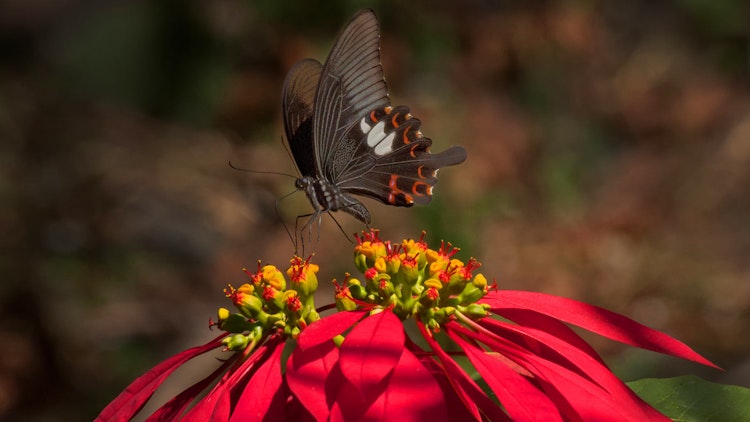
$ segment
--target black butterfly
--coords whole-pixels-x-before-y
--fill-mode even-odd
[[[436,155],[428,151],[432,141],[420,133],[421,122],[410,114],[407,106],[391,107],[380,61],[379,26],[373,10],[362,10],[353,17],[338,37],[324,65],[313,59],[303,59],[288,72],[282,92],[282,104],[286,136],[295,162],[301,177],[296,180],[296,188],[305,191],[314,209],[308,225],[324,212],[343,210],[366,224],[371,222],[370,212],[353,194],[375,198],[386,204],[405,207],[430,203],[438,169],[445,166],[456,165],[466,160],[466,149],[456,145]]]

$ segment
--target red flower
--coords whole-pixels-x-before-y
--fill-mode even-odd
[[[444,245],[435,252],[422,239],[395,244],[380,240],[375,231],[363,234],[355,248],[355,264],[366,277],[365,284],[348,276],[336,288],[335,302],[341,312],[320,319],[312,303],[318,267],[296,257],[287,273],[293,282],[288,284],[276,267],[266,266],[251,275],[252,283],[226,291],[240,313],[220,309],[218,327],[226,332],[202,347],[193,348],[172,357],[136,380],[98,416],[97,420],[126,420],[135,415],[165,378],[186,361],[223,345],[232,355],[203,380],[190,387],[156,411],[148,420],[318,420],[345,421],[427,420],[431,422],[461,420],[522,421],[618,421],[669,420],[639,398],[609,370],[596,352],[565,324],[573,324],[616,341],[714,366],[681,342],[617,314],[584,303],[540,293],[496,290],[482,274],[474,274],[481,264],[473,258],[466,263],[453,258],[458,249]],[[298,342],[284,366],[282,353],[289,338]],[[405,329],[406,322],[417,327],[416,333]]]
[[[597,353],[564,323],[570,323],[624,343],[714,366],[681,342],[617,314],[573,300],[532,292],[488,290],[486,278],[471,273],[481,265],[473,258],[466,263],[450,258],[456,250],[449,252],[443,247],[438,251],[413,249],[402,254],[401,271],[386,274],[393,283],[393,295],[383,295],[380,289],[370,289],[359,295],[360,311],[341,313],[317,321],[302,333],[287,367],[286,380],[294,396],[318,420],[408,420],[418,414],[421,420],[508,420],[525,421],[600,420],[617,421],[669,420],[639,398],[608,369]],[[487,386],[484,390],[457,361],[457,357],[466,357]],[[414,319],[422,339],[411,339],[405,332],[401,321]],[[402,407],[394,404],[398,397],[409,397]],[[402,376],[408,370],[412,378]],[[362,239],[378,236],[365,234]]]
[[[211,324],[226,332],[202,346],[186,350],[160,364],[136,380],[100,413],[96,421],[127,421],[138,413],[161,383],[182,364],[209,351],[222,347],[233,354],[213,372],[169,401],[148,418],[152,421],[170,421],[174,420],[199,421],[260,420],[269,415],[274,419],[304,419],[307,413],[290,394],[282,375],[282,353],[287,339],[296,338],[303,328],[320,317],[313,307],[308,307],[315,289],[309,289],[309,284],[316,283],[317,266],[294,258],[290,271],[294,273],[294,290],[283,290],[287,284],[282,273],[273,266],[267,265],[250,275],[252,284],[246,284],[237,289],[230,287],[224,291],[240,312],[233,314],[223,308],[218,311],[219,321]],[[213,384],[215,384],[200,401],[195,399]],[[185,411],[192,402],[193,407]]]

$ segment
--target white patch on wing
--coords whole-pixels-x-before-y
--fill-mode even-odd
[[[366,117],[361,119],[360,128],[363,133],[366,134],[371,130],[371,126],[367,123],[366,122]]]
[[[395,132],[393,132],[386,137],[375,147],[375,151],[376,155],[381,156],[386,154],[392,151],[392,143],[395,136]]]
[[[376,124],[371,130],[368,134],[367,141],[367,145],[373,148],[382,140],[385,136],[384,130],[385,122],[381,121]]]
[[[367,145],[374,149],[374,153],[379,156],[382,156],[391,152],[392,152],[392,145],[396,134],[395,130],[386,136],[384,129],[386,125],[384,121],[376,123],[367,133]],[[365,125],[364,120],[360,125]]]

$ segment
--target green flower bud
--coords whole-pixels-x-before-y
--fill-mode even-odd
[[[252,324],[248,321],[246,317],[240,314],[236,313],[228,316],[222,320],[220,320],[219,327],[221,330],[226,331],[232,333],[241,333],[252,329]]]
[[[228,350],[235,351],[244,350],[248,346],[249,342],[248,336],[241,334],[234,334],[223,339],[222,343]]]

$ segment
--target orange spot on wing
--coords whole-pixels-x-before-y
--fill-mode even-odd
[[[405,204],[413,204],[413,197],[406,192],[398,188],[397,182],[399,178],[399,175],[392,174],[389,180],[388,186],[391,190],[388,197],[388,202],[391,204],[396,204],[396,201],[400,194],[404,199]]]
[[[392,174],[388,184],[388,186],[391,190],[393,192],[398,192],[397,181],[399,177],[399,176],[395,174]]]
[[[409,127],[408,125],[404,132],[403,137],[403,142],[405,145],[411,143],[411,142],[408,137],[408,134],[411,129],[410,125]]]
[[[424,182],[419,181],[415,181],[412,186],[412,191],[415,195],[420,196],[427,196],[431,195],[431,186]],[[424,193],[420,192],[419,190],[420,186],[424,186]]]
[[[395,113],[391,119],[391,122],[395,129],[399,127],[399,124],[396,120],[399,115],[399,113]]]
[[[378,120],[375,113],[377,111],[373,110],[370,114],[370,120],[374,123],[378,122]]]
[[[385,113],[388,115],[390,114],[393,108],[390,106],[386,106],[384,109]]]

